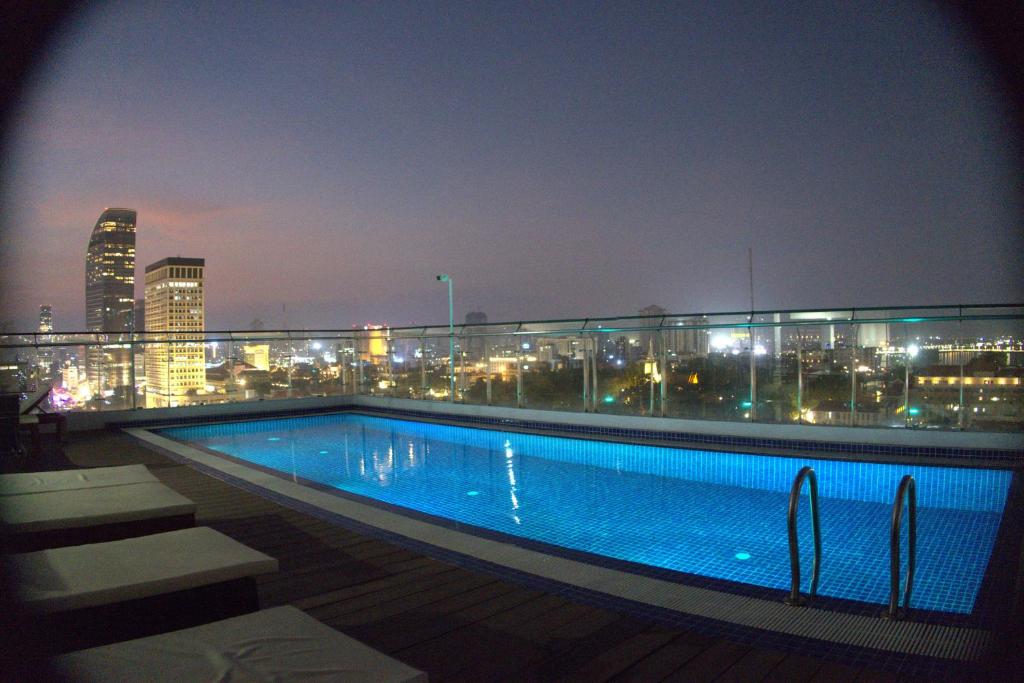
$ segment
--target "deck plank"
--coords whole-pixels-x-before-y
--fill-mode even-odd
[[[613,679],[618,682],[637,681],[660,681],[669,676],[713,644],[714,640],[697,634],[688,633],[677,637],[662,647],[640,659]]]

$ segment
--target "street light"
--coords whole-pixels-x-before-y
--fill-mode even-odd
[[[448,286],[449,320],[449,340],[450,384],[449,401],[454,403],[455,387],[454,354],[454,327],[453,304],[453,282],[451,277],[447,274],[436,275],[436,280],[440,282],[446,282]]]
[[[910,367],[912,359],[916,356],[920,349],[918,345],[911,344],[906,347],[905,378],[905,399],[904,406],[906,425],[911,427],[910,398]]]

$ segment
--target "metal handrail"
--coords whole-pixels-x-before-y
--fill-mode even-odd
[[[791,564],[791,591],[785,602],[790,605],[797,606],[804,605],[808,601],[800,595],[800,567],[799,544],[797,533],[797,515],[801,491],[805,479],[809,481],[811,516],[814,541],[814,556],[811,574],[810,598],[814,598],[817,593],[821,560],[821,544],[817,481],[815,471],[809,466],[805,466],[797,474],[790,493],[787,519],[789,547]]]
[[[916,487],[914,477],[908,474],[903,477],[899,485],[893,505],[890,535],[890,597],[888,610],[882,617],[895,620],[901,618],[899,607],[900,588],[899,584],[900,566],[900,538],[904,498],[907,502],[908,514],[908,567],[903,592],[903,611],[909,610],[916,564]]]
[[[794,309],[667,314],[662,316],[641,315],[497,322],[458,324],[461,336],[487,336],[540,334],[552,336],[593,332],[608,333],[655,330],[678,330],[671,323],[679,318],[706,319],[686,326],[688,330],[740,328],[799,327],[827,324],[916,323],[985,320],[1021,320],[1021,313],[971,313],[976,309],[1024,309],[1024,303],[992,304],[862,307],[842,307],[828,309],[824,312],[849,313],[849,318],[773,321],[754,322],[752,316],[822,312],[822,309]],[[310,339],[320,337],[351,339],[366,333],[362,330],[345,328],[341,329],[280,330],[204,330],[199,333],[209,337],[204,341],[279,341],[287,339]],[[0,348],[17,348],[38,346],[101,345],[112,343],[108,341],[66,342],[39,341],[39,337],[69,336],[78,337],[111,334],[133,335],[131,331],[107,332],[80,330],[42,333],[31,331],[6,333],[0,337],[33,337],[32,342],[0,343]],[[418,325],[389,327],[391,335],[403,338],[443,338],[449,335],[448,325]],[[856,313],[915,311],[939,312],[955,309],[957,315],[880,316],[856,317]],[[572,328],[522,330],[523,325],[555,325],[564,323],[580,323]],[[138,337],[150,333],[137,329],[132,338],[123,342],[145,344],[162,342]],[[591,322],[625,322],[606,328],[590,328]],[[489,328],[517,325],[516,331],[493,331]],[[714,321],[728,316],[743,316],[743,321]],[[640,323],[660,317],[658,325]]]

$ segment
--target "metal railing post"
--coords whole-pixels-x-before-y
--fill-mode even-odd
[[[517,387],[516,390],[516,408],[522,408],[524,396],[523,393],[522,357],[522,353],[518,351],[516,358]]]
[[[895,620],[903,617],[910,608],[911,598],[916,565],[916,485],[913,476],[908,474],[903,477],[898,487],[892,510],[890,534],[890,596],[888,610],[883,614],[883,618]],[[908,538],[907,573],[903,590],[903,611],[899,610],[900,584],[900,537],[904,499],[908,510]]]
[[[652,337],[649,342],[649,347],[646,361],[645,362],[645,369],[649,369],[649,403],[647,415],[653,417],[654,413],[654,409],[655,393],[654,388],[657,363],[654,352],[654,342]]]
[[[423,399],[427,398],[429,386],[427,382],[426,368],[427,354],[425,347],[425,340],[422,336],[420,339],[420,371],[421,387],[420,398]]]
[[[465,338],[460,336],[460,347],[459,356],[460,360],[459,377],[459,394],[461,402],[465,402],[465,395],[467,390],[466,361]]]
[[[583,413],[590,413],[590,349],[584,344],[583,353]]]
[[[803,388],[802,365],[802,345],[798,338],[796,358],[797,362],[797,396],[798,424],[802,423],[803,409]]]
[[[665,342],[663,329],[659,329],[660,359],[661,370],[660,395],[659,399],[660,407],[660,417],[666,417],[666,402],[668,377],[667,358],[667,351]]]
[[[485,338],[483,346],[485,357],[486,387],[486,405],[492,405],[492,379],[491,350],[489,338]]]
[[[850,426],[855,426],[856,422],[856,402],[857,388],[856,365],[858,326],[852,325],[853,338],[852,351],[850,359],[850,372],[851,380],[849,408],[850,410]]]
[[[961,354],[959,368],[959,388],[958,411],[958,428],[962,431],[964,428],[964,413],[965,409],[964,400],[964,368],[963,357]]]
[[[791,489],[787,518],[788,537],[791,566],[791,594],[785,599],[786,605],[801,606],[808,602],[800,593],[800,568],[799,541],[797,533],[797,516],[801,491],[806,478],[809,482],[811,516],[814,545],[814,557],[812,566],[809,599],[813,599],[816,595],[818,586],[821,560],[821,544],[817,481],[814,469],[806,465],[798,472]]]
[[[388,390],[385,395],[395,396],[397,388],[394,376],[392,339],[388,338],[386,341],[386,350],[387,358],[386,365],[388,381]]]
[[[131,406],[134,411],[137,407],[137,379],[136,356],[135,352],[136,346],[133,333],[133,338],[130,345],[131,366],[130,364],[131,374],[130,380],[131,386]]]
[[[360,395],[363,393],[364,385],[364,370],[363,366],[361,337],[356,338],[355,350],[357,370],[357,384],[355,388],[356,395]]]
[[[749,333],[750,357],[750,419],[751,422],[755,421],[757,416],[757,389],[756,366],[755,341],[754,330],[755,328],[751,327],[747,329]],[[753,316],[751,316],[751,322],[753,322]]]

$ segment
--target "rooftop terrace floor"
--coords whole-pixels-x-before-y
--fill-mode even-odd
[[[280,571],[259,578],[260,608],[291,604],[332,627],[425,672],[432,681],[519,681],[546,680],[611,681],[801,681],[908,680],[907,672],[894,668],[832,660],[826,652],[780,651],[678,628],[533,590],[489,574],[470,571],[298,512],[175,462],[119,432],[75,433],[62,451],[50,441],[43,459],[3,463],[5,470],[56,469],[67,466],[91,467],[143,463],[164,483],[197,503],[197,524],[212,527],[280,560]],[[999,678],[1013,663],[1002,661],[971,674],[971,679]],[[928,673],[931,680],[943,677],[939,671]],[[963,678],[963,670],[948,675]]]

